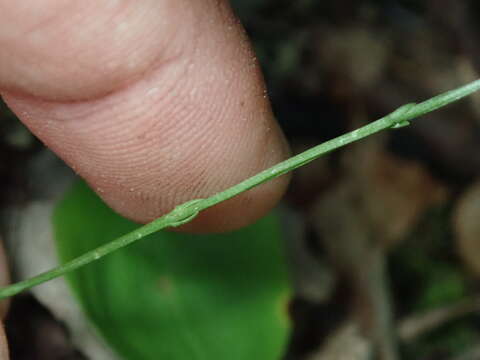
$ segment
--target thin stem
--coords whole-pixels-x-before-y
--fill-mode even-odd
[[[194,199],[178,206],[169,213],[153,221],[98,248],[88,252],[73,260],[34,277],[0,289],[0,299],[12,296],[42,283],[66,274],[134,242],[152,233],[168,227],[180,226],[192,220],[199,212],[231,198],[252,188],[282,175],[306,164],[334,150],[384,130],[392,128],[398,128],[408,125],[410,120],[440,108],[480,90],[480,79],[456,89],[449,91],[418,104],[408,104],[403,106],[386,116],[360,128],[328,141],[290,158],[245,180],[234,186],[205,199]]]

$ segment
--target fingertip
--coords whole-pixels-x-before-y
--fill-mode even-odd
[[[128,54],[114,52],[117,59],[131,65],[127,80],[114,82],[115,86],[106,93],[102,92],[79,97],[70,91],[64,100],[55,96],[42,96],[4,91],[3,95],[9,105],[33,132],[82,176],[111,207],[123,215],[138,222],[147,222],[168,212],[177,205],[194,198],[207,197],[236,184],[284,159],[288,152],[288,147],[271,111],[260,71],[242,28],[234,18],[226,2],[203,2],[195,3],[179,1],[170,7],[165,7],[165,17],[179,20],[185,17],[182,7],[194,7],[182,23],[184,36],[172,39],[174,45],[151,47],[147,51],[160,53],[151,57],[173,60],[145,68],[129,61]],[[225,231],[237,228],[253,221],[267,212],[280,198],[288,182],[288,175],[264,185],[207,211],[183,229],[198,232]],[[81,52],[83,47],[92,46],[103,56],[112,49],[103,37],[93,38],[88,42],[77,44],[75,50]],[[158,15],[144,18],[146,23],[139,33],[146,32],[153,38],[165,35],[151,21],[158,21]],[[67,84],[65,78],[59,79],[46,73],[44,91],[50,91],[53,83],[58,89]],[[92,74],[83,69],[73,72],[81,83],[83,73],[89,80]],[[129,50],[128,37],[120,48]],[[179,53],[171,50],[180,48],[184,49]],[[172,5],[171,1],[158,1]]]

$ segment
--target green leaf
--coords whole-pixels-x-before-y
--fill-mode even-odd
[[[290,297],[289,281],[284,258],[278,218],[271,215],[253,225],[236,232],[219,235],[189,235],[162,231],[67,275],[67,279],[87,315],[114,349],[126,359],[143,360],[184,360],[224,360],[279,360],[284,352],[290,327],[287,311],[287,303]],[[64,263],[139,226],[114,213],[82,182],[78,182],[57,207],[54,216],[55,235],[60,259]]]

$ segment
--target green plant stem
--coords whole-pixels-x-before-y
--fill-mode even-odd
[[[179,226],[192,220],[199,212],[231,198],[254,187],[273,179],[304,165],[334,150],[384,130],[392,128],[398,128],[409,125],[410,120],[423,115],[447,105],[480,90],[480,79],[454,90],[446,92],[418,104],[409,104],[402,106],[390,114],[358,129],[328,141],[290,158],[245,180],[238,184],[208,198],[192,200],[178,206],[169,213],[153,221],[98,248],[88,252],[73,260],[32,278],[22,281],[0,289],[0,299],[12,296],[42,283],[66,274],[134,242],[150,234],[165,228]]]

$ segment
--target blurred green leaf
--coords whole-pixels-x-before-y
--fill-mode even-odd
[[[253,225],[239,231],[221,235],[190,235],[168,232],[157,233],[69,275],[68,280],[84,310],[106,339],[124,358],[139,360],[158,359],[179,360],[184,359],[279,360],[284,352],[290,327],[287,311],[290,289],[284,257],[278,219],[271,215]],[[108,208],[83,182],[78,182],[56,208],[54,222],[58,250],[61,261],[68,261],[87,251],[136,228],[138,225],[121,217]]]
[[[457,269],[452,266],[440,263],[433,265],[429,274],[428,281],[423,292],[417,302],[417,307],[422,310],[425,310],[434,308],[458,301],[466,296],[467,292],[467,286],[465,276]]]

